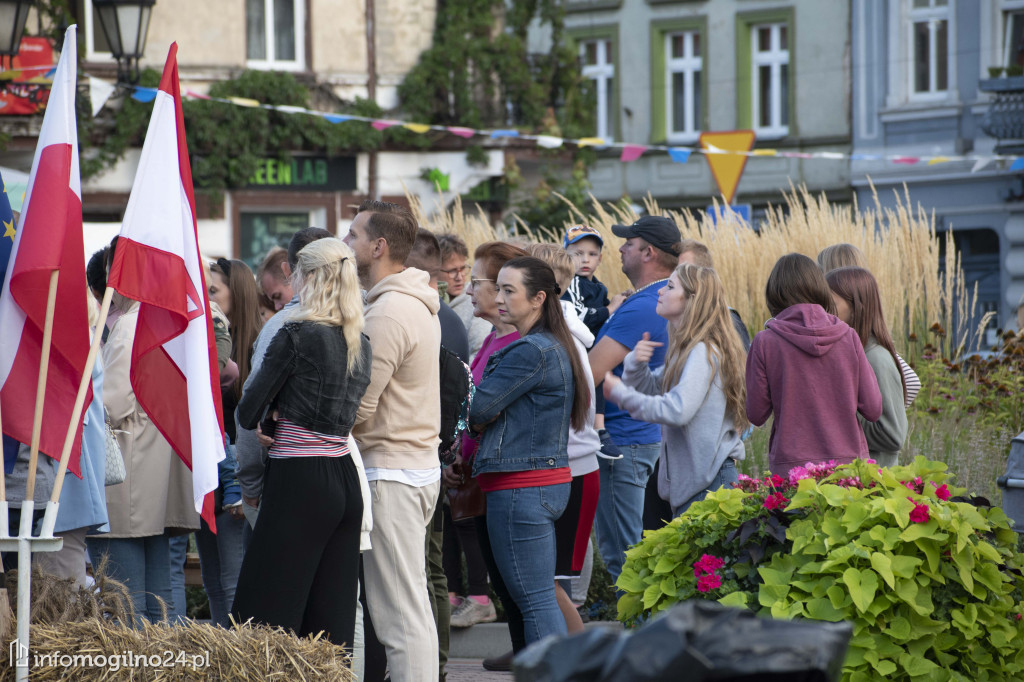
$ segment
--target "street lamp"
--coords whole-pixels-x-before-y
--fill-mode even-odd
[[[0,0],[0,56],[6,56],[10,67],[13,63],[13,57],[19,52],[20,44],[24,31],[29,10],[34,5],[34,0]]]
[[[156,0],[92,0],[92,4],[97,13],[112,54],[118,63],[118,81],[136,83],[139,76],[138,63],[144,52],[152,8]]]

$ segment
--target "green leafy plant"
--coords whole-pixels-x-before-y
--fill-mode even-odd
[[[958,422],[968,416],[976,416],[976,422],[984,426],[1018,432],[1024,429],[1024,340],[1011,330],[1001,335],[1001,343],[993,349],[993,354],[984,358],[976,354],[952,360],[943,356],[935,345],[925,343],[918,354],[916,346],[921,345],[915,334],[909,339],[913,352],[919,355],[914,367],[921,379],[922,388],[912,409],[920,415],[945,422]]]
[[[852,622],[855,631],[844,666],[844,680],[1013,680],[1024,676],[1024,626],[1021,621],[1023,577],[1016,535],[1002,511],[977,498],[953,497],[963,491],[952,486],[945,465],[918,457],[908,466],[881,469],[868,459],[841,466],[819,465],[793,471],[788,479],[744,479],[740,488],[717,490],[664,528],[649,534],[629,552],[617,586],[626,593],[619,603],[619,618],[631,623],[687,598],[704,597],[776,617]],[[770,519],[785,527],[785,541],[779,541]],[[751,541],[766,554],[760,560],[749,552]]]
[[[579,137],[592,127],[595,108],[578,94],[589,90],[589,80],[582,77],[576,51],[564,35],[564,4],[553,0],[451,0],[438,5],[432,46],[421,54],[417,65],[407,73],[398,91],[403,110],[414,120],[443,125],[459,125],[479,128],[515,126],[549,134]],[[529,53],[527,35],[533,22],[551,31],[550,49],[542,53]]]
[[[430,144],[429,136],[417,134],[400,126],[378,131],[365,121],[330,122],[325,117],[242,106],[202,99],[185,99],[182,105],[194,179],[198,189],[214,192],[247,185],[261,159],[282,158],[294,152],[317,151],[329,156],[381,148],[385,143],[393,148],[420,148]],[[87,114],[87,104],[81,99],[79,120],[79,137],[83,144],[82,176],[90,177],[114,165],[132,147],[141,145],[152,111],[152,103],[140,102],[125,96],[112,115],[98,120]],[[232,79],[218,82],[211,86],[209,96],[218,98],[239,97],[267,104],[310,108],[311,89],[296,80],[294,75],[284,72],[249,70]],[[354,102],[336,106],[336,113],[378,118],[385,114],[374,102],[357,98]],[[148,69],[141,73],[139,85],[156,88],[161,77],[156,71]]]

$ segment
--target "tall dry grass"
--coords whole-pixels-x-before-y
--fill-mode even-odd
[[[940,351],[951,358],[963,347],[971,343],[983,328],[972,324],[978,293],[967,291],[958,254],[946,260],[940,272],[940,239],[945,239],[946,253],[956,254],[951,232],[937,235],[933,215],[911,204],[909,193],[898,195],[895,208],[883,208],[876,195],[872,206],[831,205],[824,196],[814,197],[804,188],[790,188],[779,205],[772,207],[758,231],[731,212],[715,224],[706,213],[663,209],[651,198],[644,202],[647,214],[670,216],[680,228],[681,237],[700,240],[709,246],[732,306],[739,312],[753,333],[761,329],[769,317],[763,290],[777,258],[794,251],[815,258],[820,250],[835,243],[852,243],[862,250],[879,284],[886,313],[898,349],[905,353],[909,333],[924,334],[934,323],[941,325]],[[439,233],[455,233],[464,238],[471,252],[481,243],[497,239],[523,238],[559,241],[566,225],[552,226],[540,237],[490,224],[483,213],[467,209],[458,200],[449,210],[437,205],[430,216],[415,200],[412,205],[420,223]],[[592,226],[602,234],[605,245],[602,262],[595,275],[613,294],[631,287],[622,271],[618,249],[624,241],[612,234],[611,225],[632,223],[639,217],[631,208],[594,202],[591,212],[570,204],[573,220]]]

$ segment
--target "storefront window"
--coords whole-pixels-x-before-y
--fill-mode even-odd
[[[267,252],[276,245],[286,248],[295,232],[310,226],[310,212],[241,212],[240,217],[240,249],[239,258],[245,262],[255,271]]]

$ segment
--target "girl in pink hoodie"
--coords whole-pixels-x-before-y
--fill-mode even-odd
[[[834,302],[824,275],[812,259],[793,252],[781,257],[772,270],[766,288],[767,305],[773,317],[754,338],[747,358],[746,375],[747,391],[746,406],[747,416],[753,424],[761,426],[774,414],[769,447],[769,462],[771,473],[786,476],[791,468],[810,462],[834,461],[844,463],[869,455],[867,445],[857,418],[858,412],[869,422],[877,421],[882,411],[882,400],[876,379],[856,332],[835,316]]]

